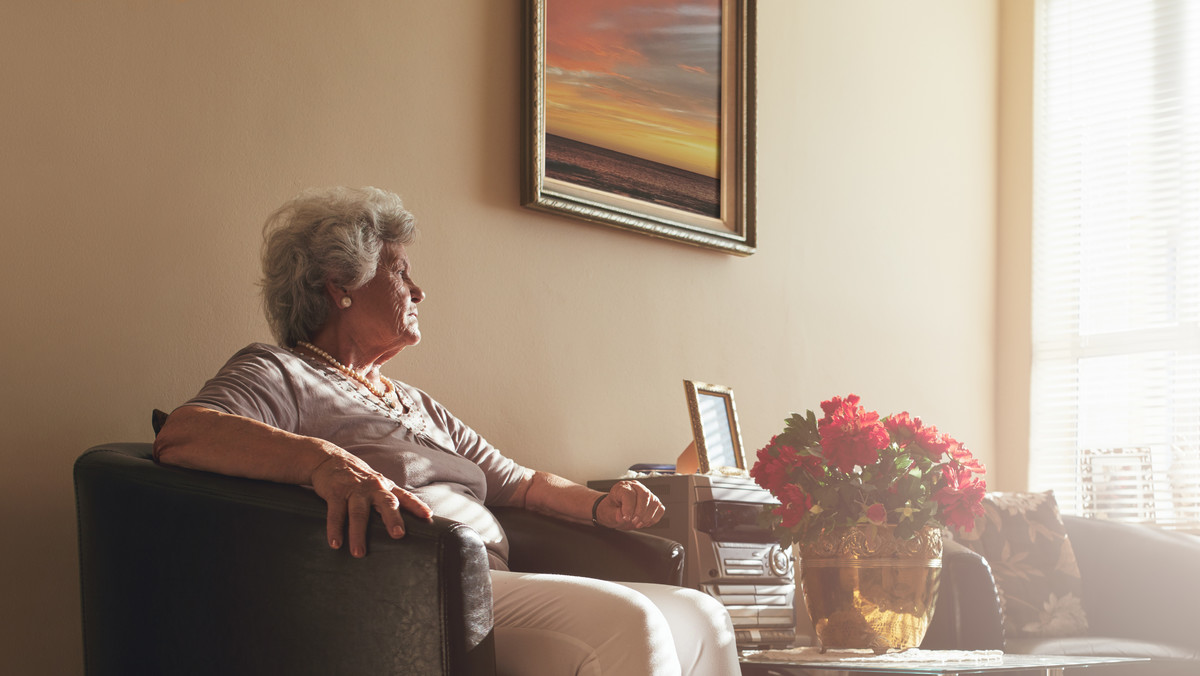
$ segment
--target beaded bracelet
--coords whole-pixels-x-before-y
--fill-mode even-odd
[[[592,524],[595,528],[600,526],[597,519],[597,512],[599,505],[607,496],[607,494],[602,494],[594,503],[592,509]]]

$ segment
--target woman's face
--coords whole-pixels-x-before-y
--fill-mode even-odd
[[[361,344],[398,349],[417,344],[421,337],[418,322],[417,304],[424,300],[425,294],[412,280],[410,263],[404,246],[399,244],[387,244],[381,254],[376,274],[365,286],[350,292],[354,304],[346,312],[353,317],[353,328],[355,340]]]

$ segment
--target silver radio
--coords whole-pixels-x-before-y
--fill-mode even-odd
[[[770,532],[758,525],[758,516],[764,504],[778,504],[769,494],[748,478],[699,475],[662,475],[637,478],[666,506],[666,514],[658,524],[644,530],[682,543],[686,550],[684,585],[706,592],[722,602],[732,616],[738,649],[789,647],[795,640],[794,567],[790,551],[781,547]],[[588,486],[606,492],[617,480],[589,481]]]

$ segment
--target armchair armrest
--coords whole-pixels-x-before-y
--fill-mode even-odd
[[[393,541],[376,518],[368,531],[370,555],[360,561],[325,544],[325,504],[308,489],[157,465],[150,458],[150,444],[112,444],[87,450],[75,463],[86,672],[90,675],[322,673],[334,674],[495,673],[488,560],[481,539],[471,528],[442,518],[429,523],[406,517],[406,537]]]
[[[996,584],[989,565],[981,555],[950,539],[944,539],[943,565],[934,615],[921,647],[925,649],[960,650],[1004,649],[1003,620]]]
[[[1200,537],[1155,527],[1063,515],[1063,520],[1077,560],[1083,585],[1083,601],[1091,635],[1172,644],[1200,655],[1200,636],[1191,620],[1196,608],[1200,608],[1200,584],[1195,580],[1200,564]]]
[[[569,574],[621,582],[652,582],[680,586],[683,578],[684,550],[681,544],[665,538],[641,532],[615,530],[572,523],[519,508],[504,507],[491,509],[507,533],[510,547],[509,563],[511,570],[523,572]]]

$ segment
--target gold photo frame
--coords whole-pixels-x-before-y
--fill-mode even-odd
[[[732,390],[724,386],[685,380],[684,385],[691,422],[699,470],[701,474],[714,472],[743,474],[747,471],[747,467]]]
[[[656,0],[652,7],[611,0],[526,0],[527,18],[522,203],[532,208],[742,256],[756,252],[755,5],[754,0],[718,0],[711,8],[683,0]]]

